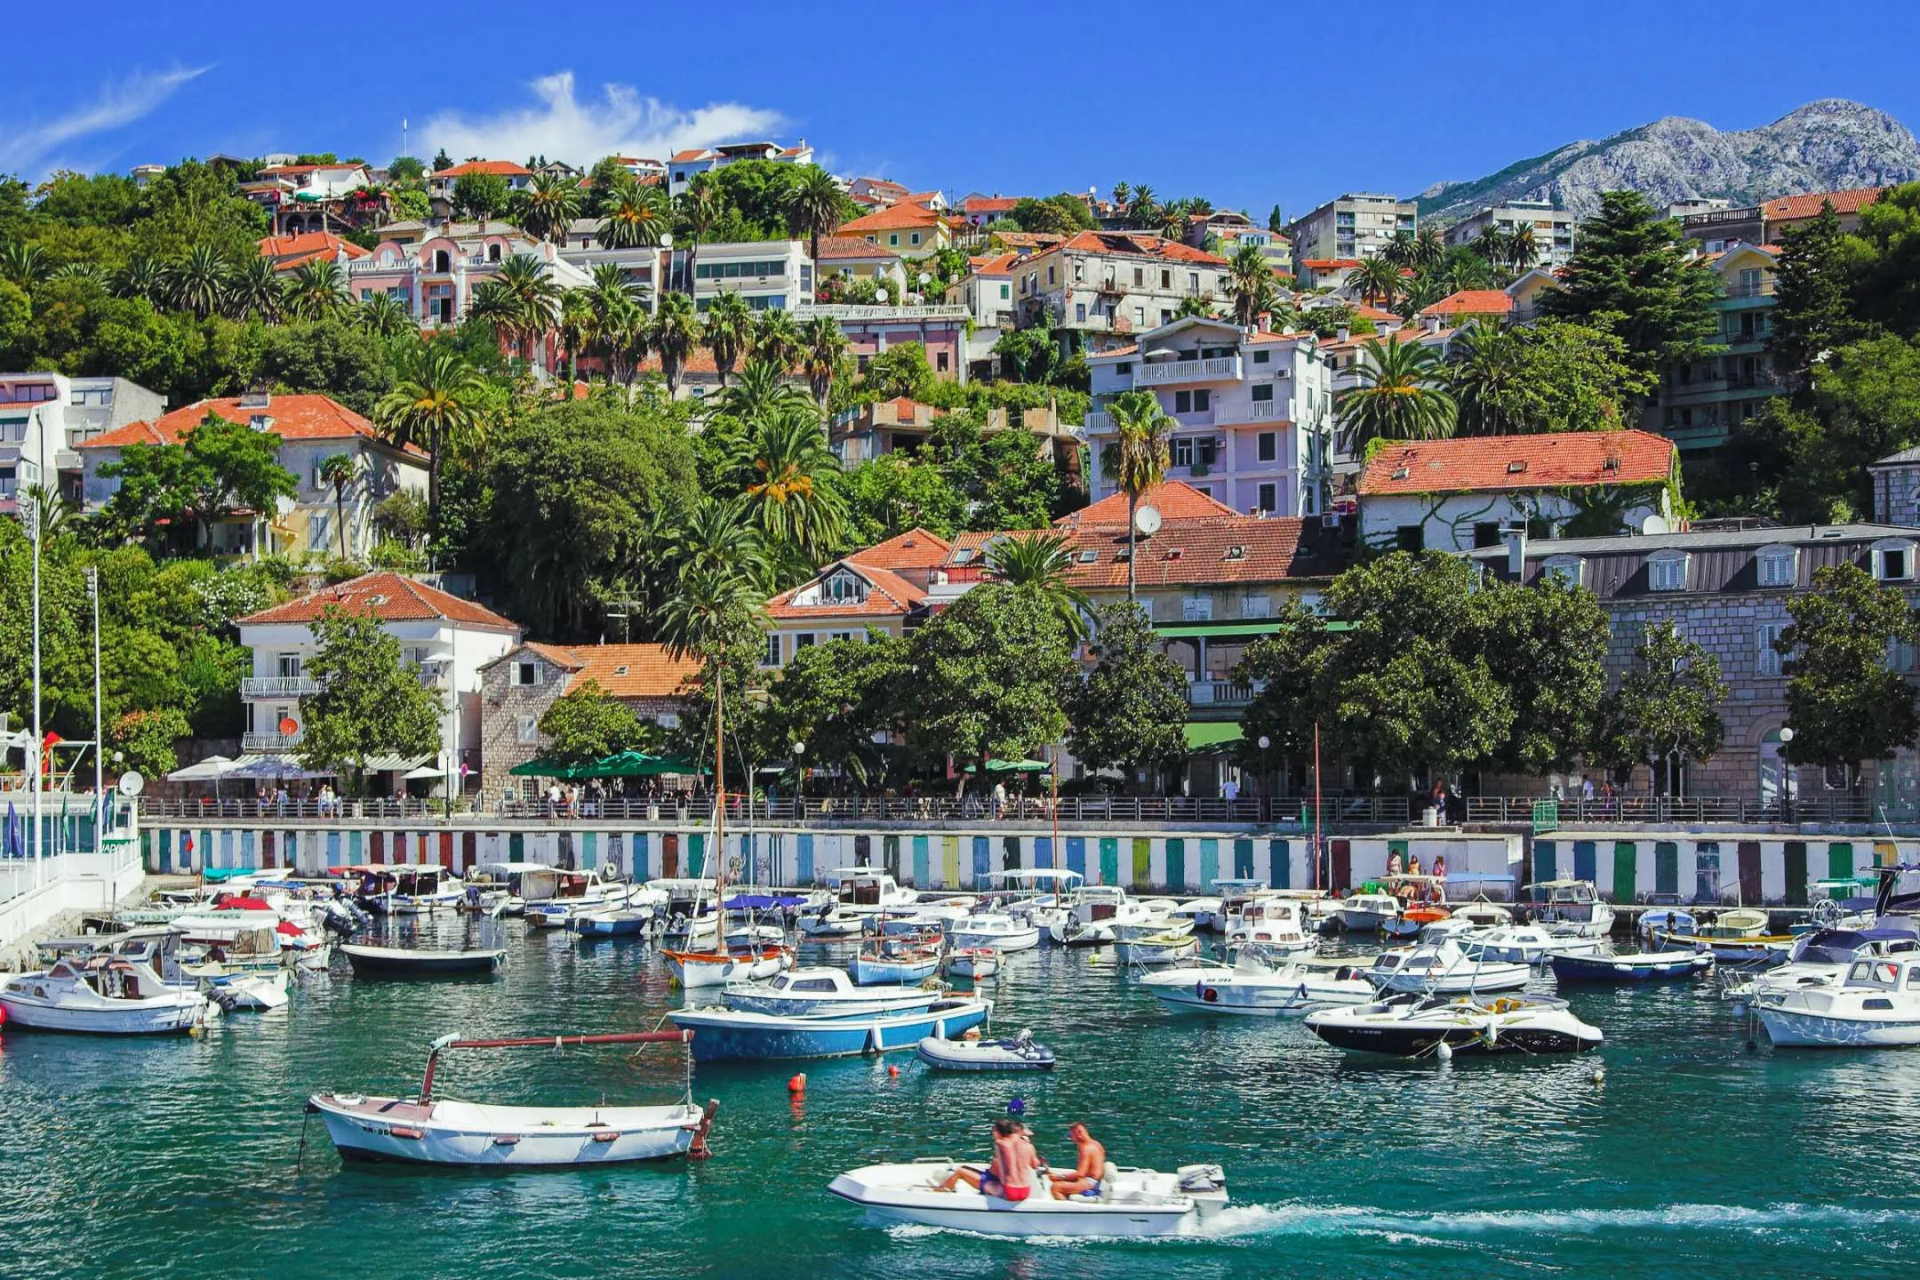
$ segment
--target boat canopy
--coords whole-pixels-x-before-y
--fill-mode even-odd
[[[1031,868],[988,872],[987,879],[992,880],[1004,880],[1016,884],[1024,882],[1037,885],[1044,883],[1065,883],[1070,885],[1084,881],[1084,874],[1070,870],[1059,868]]]
[[[804,906],[807,900],[803,897],[792,895],[755,894],[741,894],[729,898],[724,904],[727,910],[760,909],[758,910]]]

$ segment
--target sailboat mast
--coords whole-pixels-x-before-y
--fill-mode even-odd
[[[724,836],[724,812],[725,808],[723,707],[724,701],[724,659],[716,660],[715,695],[715,831],[716,939],[715,953],[724,954],[726,950],[724,891],[726,866]]]

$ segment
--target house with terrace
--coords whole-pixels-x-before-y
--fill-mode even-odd
[[[764,607],[768,620],[761,666],[772,669],[786,666],[798,652],[813,645],[838,640],[865,641],[869,628],[891,635],[902,635],[929,614],[928,587],[953,548],[948,541],[918,527],[828,565],[807,583],[774,596]]]

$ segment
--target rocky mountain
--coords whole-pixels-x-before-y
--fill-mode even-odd
[[[1597,141],[1578,141],[1472,181],[1442,181],[1419,195],[1421,217],[1451,222],[1504,199],[1553,200],[1583,218],[1597,209],[1602,190],[1639,189],[1659,207],[1684,198],[1723,196],[1743,205],[1782,195],[1905,182],[1920,178],[1920,141],[1893,116],[1850,100],[1832,99],[1810,103],[1765,127],[1724,133],[1699,120],[1671,116]]]

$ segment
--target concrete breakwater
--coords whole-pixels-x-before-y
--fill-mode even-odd
[[[1058,836],[1009,831],[984,822],[976,829],[729,828],[724,839],[728,873],[767,883],[809,885],[831,870],[862,866],[880,867],[915,889],[982,889],[995,871],[1059,867],[1137,892],[1201,893],[1223,878],[1253,879],[1278,888],[1347,888],[1384,874],[1394,853],[1430,869],[1444,858],[1454,898],[1472,896],[1473,878],[1486,878],[1489,890],[1560,878],[1592,880],[1602,895],[1620,904],[1659,899],[1689,903],[1805,905],[1819,880],[1859,877],[1920,855],[1920,841],[1754,831],[1569,830],[1543,835],[1434,829],[1328,837],[1316,872],[1312,835],[1295,830],[1064,830]],[[373,824],[349,820],[276,824],[149,820],[140,833],[145,866],[154,873],[190,873],[206,869],[281,869],[309,875],[360,864],[439,864],[462,874],[493,863],[529,862],[584,869],[608,864],[636,879],[712,874],[715,838],[710,827],[696,824],[559,821],[493,829],[420,820]]]

